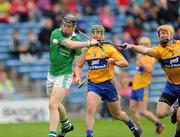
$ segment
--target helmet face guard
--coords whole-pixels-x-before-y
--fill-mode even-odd
[[[92,28],[91,26],[90,33],[92,37],[94,31],[95,32],[100,32],[102,37],[103,38],[99,39],[96,40],[100,41],[104,40],[104,36],[105,30],[103,26],[101,25],[92,25]]]
[[[72,35],[73,31],[74,32],[77,20],[77,19],[74,15],[70,14],[67,14],[62,20],[62,24],[61,25],[62,29],[62,33],[64,36],[68,36]],[[72,27],[74,28],[72,30],[68,30]],[[71,25],[69,27],[66,25]]]
[[[98,31],[102,33],[100,34],[104,34],[105,32],[105,30],[103,26],[101,25],[93,25],[90,30],[90,33],[94,32],[92,31]]]
[[[160,36],[160,31],[161,31],[165,30],[169,35],[169,37],[164,39],[160,41],[160,43],[162,47],[166,47],[166,45],[167,45],[170,40],[171,42],[172,37],[173,39],[174,34],[174,30],[172,26],[168,25],[164,24],[166,25],[162,25],[159,27],[158,28],[157,30],[159,38]]]
[[[76,25],[77,20],[76,16],[75,16],[71,14],[66,14],[68,15],[64,16],[63,20],[62,18],[62,23],[70,23],[74,25]]]
[[[166,47],[167,43],[171,40],[167,38],[162,40],[161,39],[160,43],[162,47]]]

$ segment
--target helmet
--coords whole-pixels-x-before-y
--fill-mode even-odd
[[[139,39],[139,43],[143,45],[151,46],[151,40],[147,37],[142,37]]]
[[[170,39],[168,38],[162,39],[160,42],[160,43],[162,47],[166,47],[167,43],[171,40],[174,35],[174,28],[172,26],[165,24],[166,25],[162,25],[159,27],[158,27],[157,31],[159,36],[159,31],[161,30],[165,30],[170,34],[171,38]]]
[[[103,26],[101,25],[92,25],[91,30],[90,28],[90,32],[94,31],[98,31],[102,33],[100,34],[104,34],[105,30]]]
[[[73,23],[71,24],[76,25],[77,19],[77,17],[71,14],[66,14],[68,15],[64,16],[63,20],[62,18],[62,23]]]
[[[159,26],[157,30],[159,36],[159,31],[161,30],[165,30],[171,34],[173,37],[174,33],[174,28],[171,26],[166,24],[164,25]]]

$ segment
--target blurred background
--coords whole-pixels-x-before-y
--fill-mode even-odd
[[[0,0],[0,122],[35,121],[48,121],[48,98],[46,94],[45,88],[49,59],[49,43],[51,32],[55,28],[60,27],[62,17],[68,13],[72,13],[78,17],[77,27],[85,33],[89,35],[88,31],[91,25],[96,24],[102,24],[106,30],[105,41],[111,41],[116,44],[120,44],[124,42],[134,43],[137,44],[139,37],[146,36],[150,38],[154,47],[158,42],[158,38],[156,32],[158,26],[165,23],[171,24],[175,29],[175,39],[180,40],[180,0]],[[115,81],[117,85],[119,93],[122,97],[121,102],[123,109],[128,113],[128,107],[129,95],[131,91],[131,87],[128,83],[132,80],[135,69],[135,53],[128,51],[123,51],[122,54],[129,60],[129,67],[125,69],[116,68],[115,77]],[[72,85],[70,89],[70,96],[68,96],[64,102],[68,111],[71,118],[79,118],[84,114],[85,108],[85,102],[86,86],[84,86],[79,90],[76,85]],[[150,98],[150,107],[153,112],[156,103],[163,89],[165,82],[164,73],[156,62],[152,77],[152,82]],[[97,117],[110,117],[105,104],[102,104]],[[82,79],[86,78],[87,66],[84,65]],[[83,42],[87,40],[82,37]]]

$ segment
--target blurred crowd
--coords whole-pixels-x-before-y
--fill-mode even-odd
[[[19,58],[32,61],[41,56],[41,51],[49,51],[49,41],[52,30],[60,26],[61,20],[64,15],[68,13],[75,14],[79,19],[78,26],[82,31],[86,31],[89,20],[82,20],[86,16],[97,16],[100,24],[104,26],[106,30],[112,37],[112,42],[119,44],[119,42],[125,42],[133,43],[137,44],[138,38],[146,32],[154,32],[158,25],[166,23],[171,24],[175,27],[176,32],[176,39],[180,39],[180,0],[117,0],[113,2],[109,0],[99,0],[101,1],[93,0],[8,0],[0,0],[0,23],[8,23],[14,24],[18,22],[32,22],[37,23],[41,21],[42,19],[46,19],[44,26],[40,31],[38,35],[32,32],[29,32],[28,36],[28,42],[25,43],[19,40],[18,31],[16,29],[13,35],[13,40],[10,45],[12,54]],[[116,17],[121,15],[125,17],[126,21],[121,20],[125,24],[120,28],[115,28],[117,23],[115,19]],[[112,30],[121,29],[122,34],[118,34]],[[131,53],[126,53],[128,59]]]
[[[92,15],[99,15],[99,21],[106,27],[108,32],[114,25],[114,16],[121,14],[124,14],[132,17],[135,22],[136,27],[141,27],[141,23],[149,23],[153,21],[158,22],[158,24],[169,23],[173,23],[177,28],[180,22],[179,9],[179,0],[116,0],[113,7],[109,0],[103,0],[99,1],[95,0],[8,0],[0,0],[0,22],[8,23],[15,22],[24,22],[33,21],[38,22],[43,16],[50,17],[53,21],[55,26],[58,25],[63,15],[70,13],[74,14],[80,17],[87,15],[91,16]]]

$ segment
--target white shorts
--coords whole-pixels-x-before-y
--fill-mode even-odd
[[[72,74],[65,75],[59,76],[52,76],[49,72],[47,78],[46,89],[47,95],[51,95],[52,90],[54,86],[58,86],[66,89],[69,89],[72,82]]]

